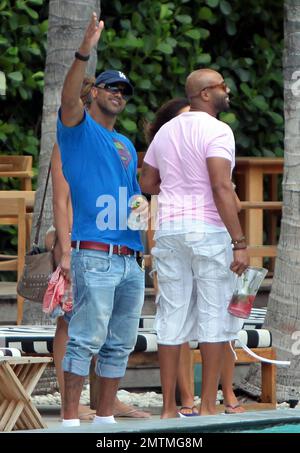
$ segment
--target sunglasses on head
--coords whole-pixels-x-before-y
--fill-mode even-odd
[[[107,84],[102,84],[98,85],[95,85],[96,88],[103,89],[108,92],[112,94],[116,94],[120,93],[123,98],[123,99],[127,101],[130,97],[132,95],[128,92],[128,88],[124,86],[120,86]]]

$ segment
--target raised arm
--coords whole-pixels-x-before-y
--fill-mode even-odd
[[[93,47],[96,47],[104,27],[104,21],[98,21],[96,13],[94,12],[87,28],[82,42],[78,50],[77,55],[65,79],[62,91],[61,102],[61,117],[63,124],[70,127],[75,126],[81,122],[84,112],[84,107],[80,97],[81,88],[86,72],[86,68],[90,53]]]

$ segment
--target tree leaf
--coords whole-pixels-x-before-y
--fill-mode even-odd
[[[173,52],[173,47],[169,44],[165,42],[162,42],[157,45],[157,50],[158,50],[165,54],[172,54]]]
[[[228,124],[232,125],[232,124],[236,122],[236,115],[234,113],[230,112],[226,113],[222,112],[220,115],[220,119]]]
[[[177,15],[175,18],[177,21],[183,24],[191,24],[192,22],[192,18],[190,16],[186,15]]]
[[[37,5],[41,5],[43,4],[43,0],[27,0],[28,3],[31,3]]]
[[[137,110],[135,105],[132,103],[130,103],[126,105],[126,112],[130,113],[131,114],[136,114],[136,110]]]
[[[240,86],[241,91],[248,97],[251,98],[252,96],[252,91],[249,86],[245,83],[241,83]]]
[[[150,80],[145,79],[141,79],[143,80],[140,80],[138,85],[139,87],[140,88],[145,90],[149,90],[150,89],[152,85]]]
[[[40,79],[42,78],[43,80],[44,76],[44,72],[42,71],[37,71],[36,73],[32,74],[32,78],[35,80]]]
[[[263,149],[263,156],[266,157],[274,157],[272,158],[276,157],[273,151],[267,149]]]
[[[31,8],[27,6],[24,6],[24,9],[30,17],[34,19],[38,19],[39,17],[37,12]]]
[[[171,14],[172,16],[172,12],[169,8],[168,4],[162,4],[160,7],[160,20],[161,20],[168,18]]]
[[[209,37],[210,35],[210,31],[208,29],[204,28],[199,28],[199,30],[201,38],[205,39]]]
[[[228,35],[233,36],[237,33],[237,30],[235,22],[227,20],[226,23],[226,30],[228,34]]]
[[[9,73],[6,75],[12,80],[16,82],[21,82],[23,80],[23,76],[21,72],[17,71]]]
[[[23,86],[19,86],[19,92],[21,96],[21,97],[23,100],[27,100],[28,98],[28,93],[24,88]]]
[[[44,20],[43,22],[39,24],[39,26],[41,33],[45,33],[46,34],[48,30],[48,20]]]
[[[200,36],[200,31],[197,29],[193,29],[186,31],[184,34],[194,40],[199,40],[201,35]]]
[[[137,128],[137,126],[135,122],[127,118],[120,120],[120,121],[123,127],[129,132],[136,132]]]
[[[219,0],[206,0],[207,5],[213,8],[214,8],[219,5]]]
[[[268,112],[268,114],[272,119],[276,125],[281,126],[279,125],[283,125],[284,121],[284,120],[283,116],[278,114],[279,113],[273,112]]]
[[[206,65],[210,64],[211,60],[211,56],[209,54],[205,53],[201,53],[197,58],[197,60],[196,60],[198,64],[201,64]]]
[[[265,99],[262,95],[258,95],[252,99],[253,104],[259,109],[264,111],[268,110],[269,107],[268,104]]]
[[[122,69],[122,63],[120,59],[112,57],[108,58],[108,60],[109,63],[111,68],[118,70]]]
[[[232,9],[230,3],[229,3],[225,0],[221,0],[220,3],[220,8],[224,15],[230,15],[232,11]]]
[[[208,21],[214,17],[214,15],[211,10],[207,7],[201,7],[198,14],[199,19],[205,20]]]
[[[237,74],[240,78],[242,82],[248,82],[250,79],[250,74],[249,70],[244,69],[240,67],[238,67],[234,69]]]

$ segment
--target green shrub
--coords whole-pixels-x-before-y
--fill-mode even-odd
[[[131,136],[139,150],[146,148],[141,125],[143,119],[151,120],[156,109],[165,101],[174,96],[183,94],[184,81],[189,72],[195,69],[208,66],[221,72],[230,86],[232,95],[232,112],[221,115],[222,119],[230,124],[235,133],[237,144],[237,153],[241,155],[272,156],[283,156],[283,113],[282,72],[281,64],[283,41],[283,6],[281,0],[247,0],[243,1],[207,0],[184,0],[162,1],[150,0],[121,2],[117,0],[103,0],[102,5],[105,28],[99,47],[98,71],[110,67],[123,70],[128,73],[135,86],[135,96],[127,108],[127,114],[120,119],[120,128]]]
[[[146,146],[143,134],[143,121],[152,121],[154,110],[171,97],[184,94],[184,81],[189,72],[195,69],[209,66],[221,72],[231,89],[232,97],[232,112],[220,115],[234,129],[237,145],[237,155],[283,156],[283,79],[281,63],[283,43],[283,2],[279,0],[231,0],[145,0],[139,1],[101,0],[105,27],[99,46],[97,72],[107,68],[121,69],[128,74],[135,86],[135,94],[118,123],[119,130],[131,137],[138,150],[144,150]],[[0,70],[5,73],[7,85],[6,99],[0,98],[1,107],[0,130],[0,154],[31,154],[34,158],[34,169],[36,169],[39,147],[47,31],[48,2],[40,0],[0,0]],[[11,247],[8,241],[15,243],[15,234],[1,230],[0,251]],[[0,189],[16,188],[18,182],[1,180]]]

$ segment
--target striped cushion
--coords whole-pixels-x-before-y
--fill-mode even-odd
[[[238,340],[240,340],[247,346],[250,348],[263,348],[272,346],[272,335],[270,331],[266,329],[260,329],[246,330],[244,329],[239,331],[238,336]],[[240,347],[239,343],[237,340],[236,345],[236,347]]]
[[[0,326],[0,347],[18,348],[23,353],[30,354],[34,353],[41,354],[48,354],[53,352],[53,340],[55,333],[55,326],[50,326]],[[272,345],[271,333],[267,330],[263,329],[246,330],[242,329],[238,334],[238,338],[251,348],[262,347],[268,347]],[[146,328],[139,329],[136,345],[134,350],[137,352],[153,352],[157,351],[157,346],[156,335],[154,331]],[[190,342],[191,348],[198,348],[198,341]]]
[[[15,356],[21,356],[21,353],[19,349],[13,348],[0,348],[0,357],[5,357],[9,356],[10,357]]]
[[[250,348],[263,348],[272,346],[272,339],[271,332],[265,329],[249,330],[243,330],[245,329],[239,331],[238,336],[238,340],[240,340],[244,343]],[[140,332],[138,336],[136,345],[134,351],[137,352],[156,352],[157,350],[156,334],[153,332],[148,332],[142,333]],[[198,341],[190,341],[190,348],[194,349],[198,348]],[[238,341],[236,341],[236,346],[237,348],[241,347]]]
[[[18,348],[23,353],[30,354],[34,353],[41,354],[48,354],[53,352],[53,340],[55,333],[56,326],[46,325],[48,326],[0,326],[0,347]]]
[[[263,325],[267,310],[267,308],[252,308],[249,318],[244,320],[243,330],[244,329],[260,329]]]

